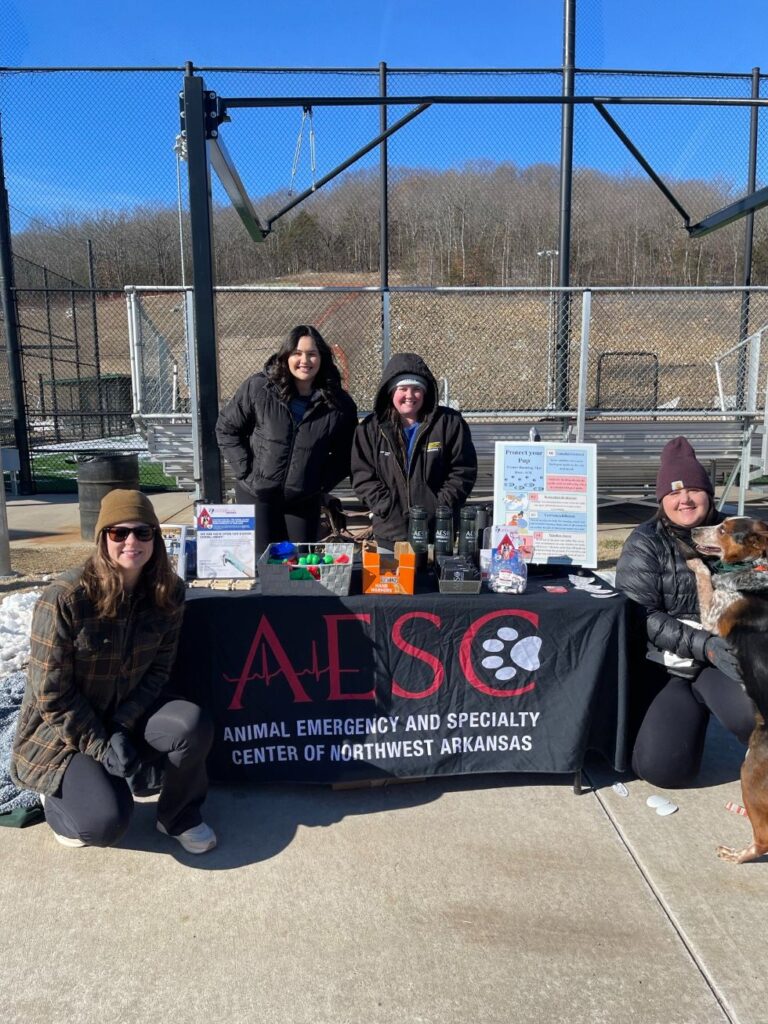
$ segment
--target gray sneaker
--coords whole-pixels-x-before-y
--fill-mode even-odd
[[[61,835],[52,830],[54,837],[58,843],[66,847],[78,848],[87,846],[88,844],[84,841],[78,838],[72,838]]]
[[[208,852],[217,846],[217,837],[212,828],[204,823],[200,824],[181,833],[182,834],[169,836],[176,839],[187,852],[194,854],[200,854]],[[157,822],[157,830],[166,835],[170,835],[162,823]]]
[[[61,835],[51,829],[53,835],[57,842],[66,847],[75,848],[85,847],[87,844],[82,840],[78,838],[73,838]],[[45,806],[45,796],[41,794],[40,799],[43,809]]]

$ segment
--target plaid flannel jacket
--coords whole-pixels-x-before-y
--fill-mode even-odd
[[[11,759],[11,775],[17,786],[54,796],[72,756],[78,751],[100,761],[110,736],[119,725],[131,730],[157,699],[168,680],[175,657],[184,609],[184,582],[178,580],[178,605],[169,615],[158,612],[140,592],[126,596],[115,620],[98,617],[80,582],[80,573],[74,570],[47,587],[35,605],[31,630],[31,647],[28,677]]]

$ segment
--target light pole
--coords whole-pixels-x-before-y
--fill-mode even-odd
[[[559,255],[559,249],[545,249],[537,252],[537,258],[548,260],[549,268],[549,290],[548,323],[547,370],[547,408],[552,408],[554,404],[554,397],[556,393],[556,383],[554,379],[555,371],[555,344],[556,338],[554,306],[554,268],[555,260]]]

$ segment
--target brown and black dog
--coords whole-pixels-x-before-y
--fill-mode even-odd
[[[768,675],[768,523],[746,517],[730,517],[715,526],[694,528],[691,532],[696,549],[704,555],[717,555],[732,571],[712,574],[709,598],[699,590],[703,625],[727,640],[734,650],[741,671],[744,688],[755,705],[755,724],[741,771],[742,799],[753,829],[752,844],[740,851],[722,846],[717,849],[719,858],[736,863],[755,860],[768,852]]]

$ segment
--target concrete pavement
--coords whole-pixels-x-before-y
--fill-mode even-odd
[[[40,494],[32,496],[6,497],[6,504],[10,543],[60,544],[69,542],[81,543],[78,498],[76,494]],[[182,492],[164,492],[149,495],[161,522],[193,523],[193,500],[191,496]]]
[[[116,850],[66,849],[56,844],[46,826],[0,830],[0,986],[3,1020],[11,1024],[89,1024],[151,1021],[294,1024],[482,1024],[537,1021],[662,1024],[757,1023],[768,1021],[768,982],[764,966],[768,928],[763,901],[768,882],[768,863],[734,866],[716,859],[716,844],[746,845],[749,822],[725,810],[728,801],[741,802],[738,774],[743,751],[715,722],[710,728],[702,776],[696,789],[666,793],[680,809],[662,818],[645,804],[651,787],[625,776],[627,797],[610,788],[620,777],[601,762],[587,767],[590,791],[575,797],[569,777],[508,775],[455,778],[338,792],[324,787],[214,787],[205,814],[221,837],[218,850],[195,859],[154,830],[153,800],[138,801],[130,832]],[[8,499],[12,544],[77,535],[78,518],[72,502]],[[185,522],[186,495],[153,495],[161,520]]]
[[[458,778],[348,792],[309,787],[213,788],[205,814],[221,837],[218,850],[194,859],[154,830],[152,801],[139,802],[131,829],[119,848],[71,850],[57,845],[45,826],[0,832],[2,929],[0,965],[3,1017],[7,1024],[192,1021],[286,1024],[450,1024],[567,1021],[571,1024],[698,1024],[764,1021],[768,989],[764,968],[766,863],[736,867],[716,860],[717,841],[746,842],[748,824],[724,810],[727,799],[739,799],[739,752],[721,734],[710,739],[703,787],[671,795],[681,810],[663,819],[645,805],[646,784],[629,780],[627,798],[610,790],[611,772],[593,767],[594,791],[575,797],[567,779],[510,775]]]
[[[51,543],[80,542],[79,507],[76,494],[42,494],[31,496],[7,497],[7,515],[11,543]],[[635,525],[652,515],[653,507],[626,502],[598,507],[598,536],[600,541],[615,540],[618,545]],[[161,522],[185,523],[192,524],[194,520],[194,497],[184,492],[162,492],[149,495]],[[768,518],[768,497],[763,489],[749,492],[747,513]],[[734,515],[736,506],[729,506],[728,511]]]

